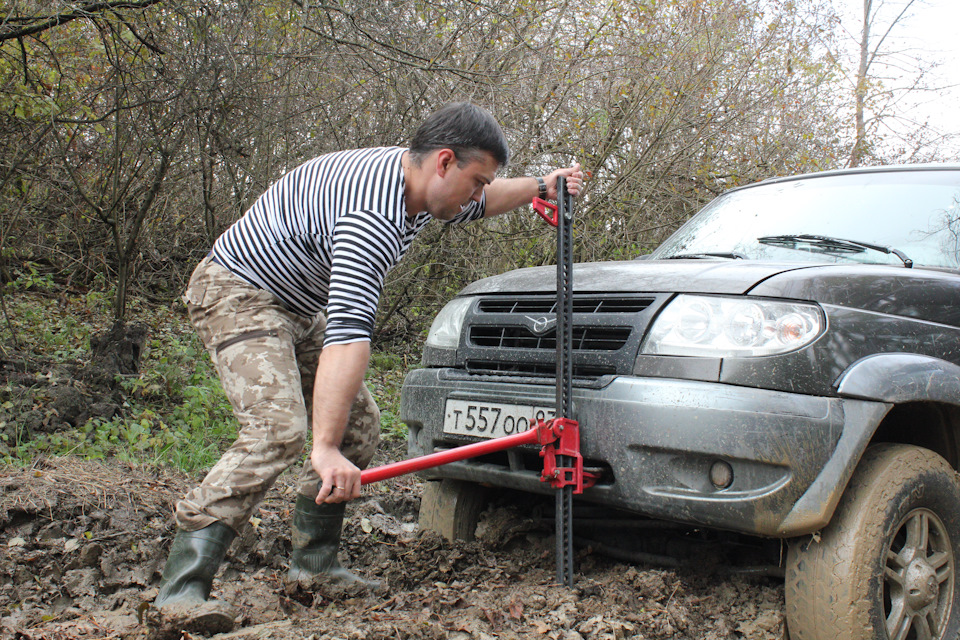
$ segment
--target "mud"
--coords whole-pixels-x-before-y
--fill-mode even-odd
[[[783,638],[783,591],[778,579],[732,573],[725,557],[694,555],[670,568],[620,562],[587,546],[577,550],[575,588],[556,586],[551,529],[529,511],[499,504],[483,515],[478,541],[450,543],[416,525],[421,483],[410,476],[365,488],[362,498],[349,506],[340,561],[363,576],[385,581],[381,590],[346,589],[319,581],[307,589],[284,585],[283,576],[290,548],[288,526],[293,500],[292,479],[283,478],[269,493],[247,532],[235,541],[214,584],[213,594],[236,616],[234,631],[211,636],[221,639],[436,639],[547,638],[552,640],[662,638],[769,640]],[[136,638],[146,640],[209,637],[203,630],[182,633],[176,621],[162,620],[148,604],[156,594],[163,563],[174,532],[170,516],[171,505],[195,480],[164,470],[63,458],[37,461],[31,469],[0,468],[0,638],[39,640]],[[397,450],[383,454],[375,465],[403,454]]]
[[[9,443],[32,440],[37,434],[54,433],[82,426],[94,418],[110,419],[120,412],[125,399],[120,388],[120,379],[137,373],[149,328],[139,323],[124,324],[116,323],[111,328],[90,337],[90,358],[82,362],[49,357],[5,346],[0,352],[0,454],[9,452]]]

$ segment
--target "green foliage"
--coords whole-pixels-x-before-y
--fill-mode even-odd
[[[124,460],[169,464],[186,471],[195,471],[207,468],[217,460],[221,452],[237,436],[237,423],[207,355],[192,332],[185,341],[171,334],[150,340],[149,350],[141,364],[142,372],[139,376],[121,381],[127,400],[124,415],[108,420],[91,420],[84,428],[93,431],[100,440],[104,433],[109,434],[108,443],[113,445],[112,454]]]
[[[108,327],[111,308],[103,299],[103,292],[91,291],[82,296],[64,296],[56,300],[27,291],[13,295],[9,304],[14,326],[28,359],[43,359],[43,371],[34,375],[38,383],[32,387],[9,384],[0,386],[0,464],[28,464],[38,456],[72,455],[92,459],[113,458],[133,464],[164,464],[195,474],[209,468],[237,436],[237,423],[211,362],[186,318],[163,307],[148,306],[138,299],[130,305],[136,320],[151,327],[137,375],[120,377],[118,383],[124,401],[119,414],[111,418],[96,417],[75,428],[59,429],[52,433],[31,432],[27,414],[37,415],[35,421],[55,419],[55,413],[45,398],[43,389],[62,375],[58,368],[69,363],[79,364],[89,356],[88,346],[91,335]],[[366,380],[381,408],[382,438],[405,440],[408,431],[399,419],[399,399],[403,378],[412,357],[408,354],[374,350]]]
[[[82,320],[86,315],[68,301],[46,297],[13,296],[8,304],[9,323],[5,324],[3,333],[8,335],[11,330],[15,333],[22,349],[38,357],[44,356],[59,362],[78,361],[86,355],[90,336],[96,325]],[[13,286],[14,291],[45,292],[55,288],[49,277],[32,274],[25,280],[18,278],[17,282],[29,283],[30,286]]]
[[[183,341],[169,336],[151,340],[149,352],[143,361],[141,375],[122,379],[120,383],[126,400],[120,415],[110,419],[92,418],[78,428],[30,437],[19,427],[12,436],[8,433],[0,434],[7,451],[0,459],[7,463],[25,463],[39,455],[74,455],[93,459],[111,457],[130,463],[169,464],[189,472],[207,469],[219,456],[224,447],[236,437],[237,425],[207,356],[194,338]]]
[[[21,266],[14,269],[15,278],[10,282],[10,286],[16,290],[27,290],[32,289],[42,291],[51,291],[55,286],[53,276],[48,273],[41,273],[38,265],[34,262],[27,261]]]
[[[406,440],[408,432],[406,425],[400,420],[400,393],[403,381],[407,371],[412,368],[409,364],[410,357],[405,354],[381,351],[372,352],[366,381],[374,396],[380,409],[381,437],[386,440]]]
[[[151,410],[145,410],[124,420],[119,419],[108,421],[94,418],[78,429],[42,435],[32,439],[19,438],[14,444],[14,453],[5,459],[5,463],[26,462],[40,455],[74,455],[89,459],[99,459],[111,457],[127,462],[160,462],[164,452],[176,444],[176,438],[165,424],[156,420],[156,416]]]

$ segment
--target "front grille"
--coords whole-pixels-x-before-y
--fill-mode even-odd
[[[557,339],[556,332],[556,296],[548,294],[510,295],[484,295],[470,310],[465,321],[465,332],[458,350],[458,366],[468,373],[478,375],[551,377],[555,375]],[[665,294],[575,293],[573,300],[573,368],[575,377],[582,381],[610,375],[631,374],[645,327],[667,298]]]
[[[481,347],[525,349],[544,349],[555,350],[557,346],[556,329],[538,335],[526,327],[516,326],[475,326],[470,328],[470,339],[472,344]],[[630,327],[573,327],[572,332],[573,350],[606,351],[615,351],[626,345],[631,333]]]

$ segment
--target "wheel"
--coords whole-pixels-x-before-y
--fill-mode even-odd
[[[480,515],[486,504],[486,492],[483,487],[472,483],[449,479],[427,482],[422,496],[419,515],[419,524],[422,529],[436,531],[449,540],[473,540]]]
[[[960,589],[956,583],[960,554],[960,482],[954,469],[940,455],[916,446],[884,444],[869,448],[858,466],[830,524],[821,533],[793,543],[788,552],[786,572],[786,620],[791,640],[956,640],[960,630]]]

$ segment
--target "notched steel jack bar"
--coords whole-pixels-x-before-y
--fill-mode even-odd
[[[524,445],[540,445],[543,462],[542,480],[557,489],[556,511],[557,579],[559,583],[573,587],[573,569],[572,494],[581,494],[584,488],[592,487],[600,477],[596,474],[584,471],[580,449],[579,422],[566,416],[572,415],[572,325],[573,321],[572,244],[573,199],[567,190],[565,178],[559,177],[557,183],[558,205],[534,197],[532,204],[537,214],[557,229],[557,328],[556,412],[559,417],[547,421],[537,420],[534,427],[522,433],[500,437],[362,471],[361,484],[367,484]]]

